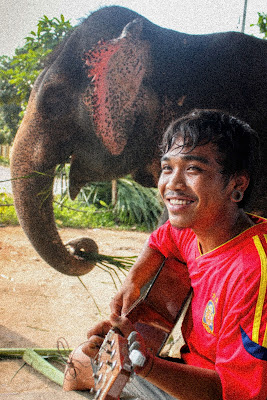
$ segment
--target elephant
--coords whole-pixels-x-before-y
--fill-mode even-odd
[[[52,204],[53,198],[53,183],[56,165],[70,161],[69,190],[70,196],[73,200],[85,184],[90,182],[116,179],[130,173],[137,182],[147,186],[156,186],[160,172],[160,153],[159,146],[163,132],[171,121],[196,108],[221,109],[246,121],[259,133],[264,162],[267,158],[267,41],[237,32],[228,32],[200,35],[187,34],[157,26],[135,12],[123,7],[111,6],[96,10],[76,28],[51,55],[33,87],[26,112],[15,138],[12,152],[11,167],[14,202],[20,223],[30,241],[42,258],[55,269],[67,275],[84,275],[94,267],[94,262],[82,259],[76,251],[70,252],[60,238],[54,219]],[[256,194],[249,205],[248,211],[256,210],[262,214],[267,214],[267,178],[262,174],[259,187],[260,196]],[[94,253],[98,251],[97,243],[87,239],[87,251]]]

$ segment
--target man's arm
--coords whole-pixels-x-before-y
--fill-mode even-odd
[[[222,387],[219,375],[216,371],[168,361],[157,357],[154,357],[146,369],[138,374],[140,376],[174,397],[180,400],[222,400]]]
[[[128,311],[130,307],[139,297],[141,288],[153,278],[164,260],[164,255],[157,250],[150,248],[147,241],[143,249],[135,263],[131,268],[121,288],[110,303],[111,312],[117,315],[124,315]]]

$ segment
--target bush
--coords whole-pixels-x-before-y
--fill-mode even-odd
[[[105,209],[99,210],[93,205],[85,206],[78,201],[73,202],[65,197],[62,202],[58,197],[54,204],[54,213],[56,224],[61,227],[84,228],[114,227],[116,225],[112,211],[113,210],[107,210]]]
[[[13,199],[11,195],[4,193],[0,193],[0,225],[18,225],[18,220],[15,209],[13,203]]]
[[[114,223],[130,226],[137,225],[139,229],[152,230],[156,227],[159,217],[162,211],[162,206],[159,201],[157,189],[153,188],[146,188],[136,182],[132,178],[125,178],[117,179],[117,200],[115,206],[112,205],[111,192],[111,182],[105,182],[95,183],[85,186],[81,191],[78,198],[84,206],[89,206],[93,204],[97,207],[95,212],[106,212],[109,218],[113,219]]]

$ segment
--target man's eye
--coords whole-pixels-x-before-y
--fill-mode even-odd
[[[170,171],[171,169],[172,168],[168,165],[162,165],[161,167],[161,171]]]
[[[194,165],[190,165],[188,168],[189,171],[196,172],[201,172],[204,170],[198,166]]]

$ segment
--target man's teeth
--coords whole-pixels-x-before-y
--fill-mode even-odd
[[[191,201],[189,200],[174,199],[170,199],[170,204],[173,205],[186,205],[191,203]]]

